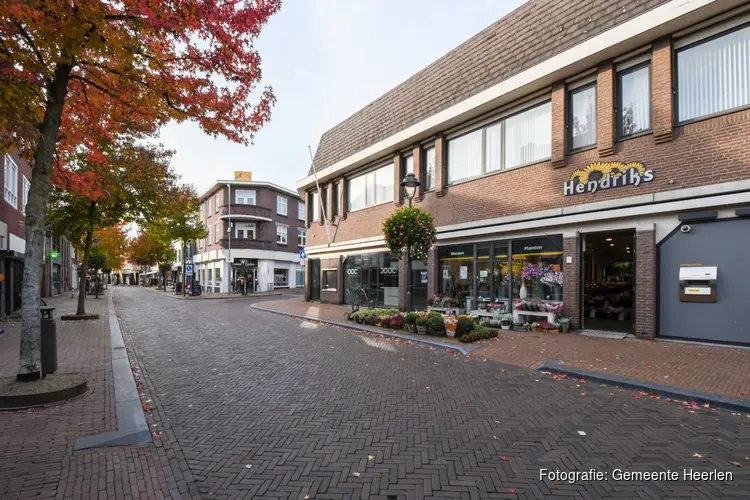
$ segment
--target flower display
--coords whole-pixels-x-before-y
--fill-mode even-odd
[[[551,269],[551,267],[541,263],[538,266],[531,263],[526,263],[521,271],[521,278],[524,282],[539,279],[545,276]]]
[[[436,231],[432,215],[419,208],[410,208],[406,207],[395,211],[391,216],[384,220],[382,227],[387,246],[393,256],[401,256],[407,248],[411,257],[418,260],[426,260],[430,249],[436,240]]]
[[[559,285],[563,284],[563,271],[555,271],[550,269],[550,271],[540,278],[540,281],[546,285],[550,286]]]

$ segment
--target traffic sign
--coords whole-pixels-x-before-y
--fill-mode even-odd
[[[185,270],[186,274],[192,274],[193,272],[193,264],[186,264],[185,266]]]
[[[307,257],[306,253],[304,249],[300,249],[299,253],[299,257],[302,259],[306,259]]]

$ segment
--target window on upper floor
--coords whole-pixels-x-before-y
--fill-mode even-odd
[[[399,183],[410,173],[414,174],[414,159],[413,154],[404,155],[401,160],[401,169],[399,177]],[[402,186],[399,190],[401,199],[405,199],[405,192]]]
[[[235,223],[235,237],[238,239],[247,239],[254,240],[256,237],[256,223],[247,223],[243,222],[241,223]]]
[[[750,24],[717,33],[718,26],[676,42],[677,122],[686,122],[725,112],[750,105],[750,37]]]
[[[23,206],[22,204],[23,209],[22,209],[24,216],[25,214],[26,206],[28,202],[28,198],[30,187],[30,182],[24,175],[23,178]]]
[[[447,144],[448,150],[448,183],[452,184],[490,173],[543,161],[551,157],[552,113],[551,102],[547,101],[507,116],[496,122],[470,132],[448,140]],[[434,189],[435,152],[433,147],[426,156],[429,189]]]
[[[277,238],[276,240],[278,244],[285,245],[288,243],[288,226],[281,224],[277,224],[276,229]]]
[[[306,229],[302,228],[298,228],[298,246],[303,247],[307,246],[306,245],[306,241],[307,233]]]
[[[218,213],[220,210],[220,192],[217,192],[215,196],[215,211]]]
[[[298,201],[298,219],[302,221],[306,220],[305,219],[305,205],[302,201]]]
[[[256,205],[256,190],[237,189],[235,192],[235,204]]]
[[[12,158],[7,153],[4,157],[4,195],[5,201],[12,205],[14,208],[18,209],[18,166]]]
[[[287,198],[279,195],[277,195],[277,214],[285,216],[287,216],[287,208],[288,202]]]
[[[335,217],[339,215],[340,213],[339,207],[340,203],[339,186],[339,182],[334,182],[332,186],[331,197],[332,195],[332,216]]]
[[[431,147],[424,150],[425,173],[424,177],[425,183],[424,187],[425,191],[432,191],[435,187],[435,147]]]
[[[595,145],[597,140],[596,111],[596,82],[573,88],[569,87],[568,96],[568,106],[569,112],[568,127],[569,151],[575,151]]]
[[[329,209],[328,203],[329,191],[328,187],[324,187],[322,190],[321,206],[322,210],[322,216],[325,218],[329,216],[330,214],[328,213]]]
[[[221,226],[219,222],[215,223],[215,243],[219,243],[219,242],[221,238]]]
[[[309,220],[311,223],[319,220],[319,212],[320,208],[319,203],[319,199],[317,191],[309,193],[309,209],[310,211],[309,216]]]
[[[207,200],[207,211],[206,216],[207,218],[211,217],[212,211],[212,199],[210,196]]]
[[[651,129],[651,69],[649,59],[645,55],[645,62],[636,60],[617,65],[617,136],[622,138],[645,132]]]
[[[352,178],[347,181],[348,197],[348,211],[350,212],[376,205],[393,201],[394,181],[394,164],[392,162],[384,166]]]
[[[200,209],[200,220],[203,221],[205,216],[205,208],[203,204],[201,204]]]

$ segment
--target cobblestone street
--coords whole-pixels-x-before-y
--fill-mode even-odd
[[[745,498],[749,489],[750,416],[643,397],[633,392],[572,380],[555,380],[546,375],[476,357],[463,357],[424,347],[396,343],[251,309],[249,301],[176,301],[142,288],[117,288],[113,294],[127,344],[134,354],[154,409],[149,422],[160,434],[154,441],[172,469],[193,478],[203,498],[569,498]],[[593,468],[609,474],[607,481],[569,483],[539,479],[540,470],[581,471]],[[626,471],[679,471],[677,481],[616,481],[612,474],[615,469]],[[732,472],[733,481],[683,481],[683,469]]]

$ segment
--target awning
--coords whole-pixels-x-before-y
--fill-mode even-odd
[[[235,214],[231,215],[226,214],[220,216],[220,219],[248,220],[259,221],[272,222],[272,219],[265,217],[250,215]]]

